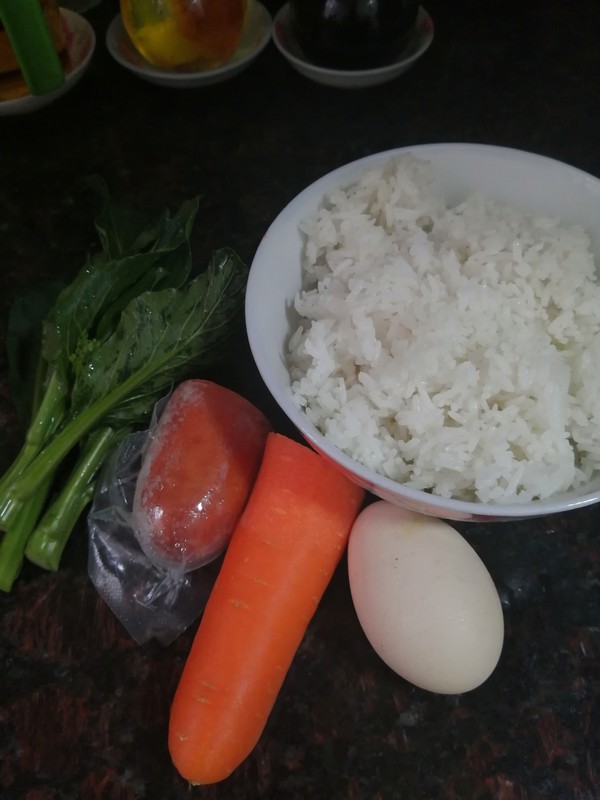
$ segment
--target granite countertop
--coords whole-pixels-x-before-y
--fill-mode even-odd
[[[213,787],[190,789],[172,768],[165,743],[169,704],[193,636],[194,626],[169,646],[135,644],[96,593],[86,573],[86,532],[83,523],[70,541],[60,571],[53,575],[26,565],[12,593],[0,596],[0,783],[2,800],[182,800],[186,798],[304,800],[587,800],[600,797],[600,511],[594,508],[522,522],[460,527],[490,569],[502,599],[507,633],[500,663],[488,682],[469,694],[447,697],[429,694],[402,681],[377,658],[361,632],[352,607],[343,561],[310,625],[258,747],[230,779]],[[4,117],[0,122],[0,461],[6,466],[19,441],[18,424],[7,383],[4,337],[9,307],[23,286],[55,276],[73,274],[97,240],[83,184],[89,175],[102,175],[113,193],[148,212],[177,207],[185,198],[200,195],[200,211],[193,245],[199,258],[225,243],[249,261],[273,217],[305,186],[333,168],[370,153],[416,143],[470,141],[515,147],[558,158],[600,177],[600,46],[600,5],[594,0],[568,4],[560,0],[431,0],[426,4],[436,26],[432,48],[410,71],[392,83],[356,92],[315,85],[292,70],[271,43],[248,70],[227,83],[196,90],[169,90],[138,80],[110,58],[103,37],[119,6],[114,0],[104,0],[85,14],[94,27],[99,45],[85,79],[58,102],[29,116]],[[256,373],[243,335],[234,360],[222,365],[222,379],[257,403],[283,433],[288,427]],[[272,14],[282,4],[266,2]]]

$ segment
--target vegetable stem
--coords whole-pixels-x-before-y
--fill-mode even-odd
[[[111,391],[101,397],[84,411],[65,425],[62,429],[37,455],[24,472],[17,476],[6,492],[5,502],[8,504],[10,500],[19,501],[27,500],[48,477],[54,473],[62,461],[79,441],[111,410],[141,382],[139,372]],[[0,527],[6,518],[4,508],[0,506]],[[6,513],[11,514],[9,509]]]
[[[15,518],[14,524],[5,532],[0,544],[0,591],[10,592],[14,583],[20,572],[23,563],[26,544],[37,522],[46,500],[49,491],[50,483],[49,481],[30,501],[22,506],[20,512]]]
[[[69,538],[82,513],[93,497],[97,475],[109,451],[124,434],[123,430],[117,430],[107,427],[93,433],[86,447],[59,494],[47,510],[27,541],[25,554],[28,559],[42,568],[53,571],[58,569],[63,552]]]
[[[5,494],[13,482],[28,466],[38,454],[48,439],[58,428],[63,418],[64,410],[65,384],[60,378],[56,369],[53,369],[45,392],[27,431],[23,446],[11,465],[0,479],[0,495]],[[0,518],[3,519],[3,514],[0,510]]]

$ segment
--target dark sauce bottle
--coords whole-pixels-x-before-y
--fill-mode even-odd
[[[291,0],[290,5],[292,27],[295,35],[306,56],[317,64],[325,67],[341,69],[366,69],[381,66],[394,60],[407,45],[415,25],[419,6],[417,0]]]

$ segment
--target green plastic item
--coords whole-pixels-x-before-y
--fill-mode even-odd
[[[50,35],[39,0],[0,0],[0,17],[20,66],[23,77],[31,94],[43,94],[58,88],[64,81],[64,71]]]

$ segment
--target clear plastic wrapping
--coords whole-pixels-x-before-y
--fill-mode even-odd
[[[125,438],[108,460],[100,476],[88,520],[89,537],[88,564],[89,576],[96,589],[135,641],[142,644],[154,638],[164,645],[171,643],[201,614],[215,579],[215,570],[205,567],[188,572],[169,570],[152,563],[139,545],[132,523],[132,503],[144,448],[152,429],[152,425],[149,432],[135,433]]]

